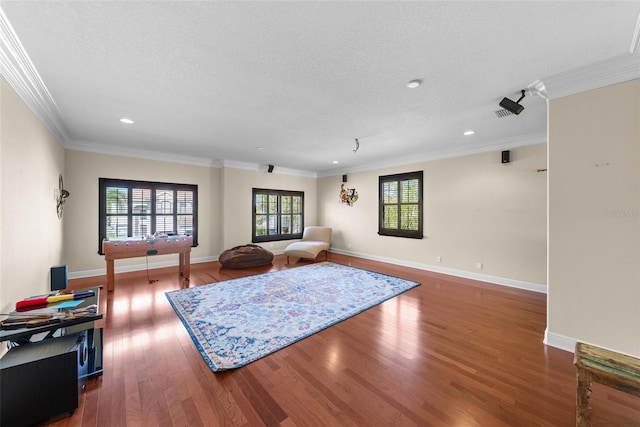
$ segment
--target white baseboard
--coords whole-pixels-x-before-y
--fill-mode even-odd
[[[466,271],[413,262],[386,257],[382,257],[334,248],[329,248],[331,252],[398,265],[455,276],[521,289],[542,293],[547,293],[547,288],[545,285],[475,273]],[[68,274],[69,279],[83,278],[97,276],[106,275],[106,266],[102,269],[71,272]],[[116,273],[139,271],[143,271],[147,268],[146,264],[136,264],[117,267],[115,269]],[[149,269],[178,266],[178,260],[149,263]],[[192,264],[217,261],[219,257],[204,257],[190,259]],[[282,254],[284,249],[271,251],[276,255]]]
[[[532,291],[542,293],[547,293],[547,287],[544,285],[517,280],[476,273],[460,270],[419,263],[411,262],[392,258],[376,256],[333,248],[329,248],[331,252],[354,256],[361,258],[414,268],[458,277],[471,279],[505,286]]]
[[[550,346],[573,353],[575,350],[577,340],[572,338],[550,332],[546,329],[544,338],[543,343]]]

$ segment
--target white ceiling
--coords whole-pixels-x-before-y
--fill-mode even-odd
[[[0,1],[8,32],[15,35],[28,55],[11,61],[33,63],[33,86],[41,77],[43,100],[38,108],[67,148],[209,164],[275,165],[279,169],[329,175],[392,164],[546,141],[546,100],[530,94],[523,100],[524,113],[497,119],[495,112],[502,97],[518,98],[520,90],[544,79],[571,82],[571,70],[626,55],[637,59],[639,1],[544,2],[432,1],[390,2],[336,1],[318,2],[126,1]],[[411,90],[405,85],[411,79],[423,79],[422,86]],[[119,123],[121,116],[136,120],[132,126]],[[462,136],[470,128],[477,132],[472,136]],[[355,138],[359,138],[360,148],[355,154]]]

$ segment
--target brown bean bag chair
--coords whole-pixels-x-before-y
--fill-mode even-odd
[[[219,257],[219,261],[224,268],[237,269],[267,265],[271,263],[274,257],[273,253],[257,245],[251,244],[239,246],[223,251]]]

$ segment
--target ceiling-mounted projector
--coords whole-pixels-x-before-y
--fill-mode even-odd
[[[518,115],[524,110],[524,106],[521,105],[520,102],[525,96],[525,90],[521,90],[522,96],[515,102],[508,98],[503,98],[499,105],[506,110],[516,115]]]

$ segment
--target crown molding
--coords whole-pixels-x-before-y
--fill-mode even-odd
[[[222,160],[222,167],[224,168],[239,169],[252,171],[267,172],[268,164],[260,164],[224,159],[226,160]],[[276,165],[273,173],[295,176],[315,178],[318,176],[315,172],[280,167]]]
[[[62,116],[55,102],[34,66],[2,9],[0,7],[0,73],[35,114],[64,146],[71,140],[69,132],[63,121]]]
[[[123,147],[115,147],[103,144],[75,141],[70,141],[65,145],[65,149],[117,156],[173,163],[183,164],[213,168],[225,168],[240,169],[254,171],[264,171],[266,174],[267,165],[229,160],[208,159],[197,157],[183,156],[172,153],[167,153],[134,149]],[[317,174],[314,172],[278,167],[274,171],[280,174],[316,178]]]
[[[640,55],[636,52],[629,52],[584,66],[543,78],[532,83],[528,86],[533,92],[547,100],[563,97],[627,81],[640,79]],[[636,42],[633,48],[637,51],[638,47]],[[637,41],[637,35],[633,39]],[[635,31],[638,32],[638,26]]]
[[[225,168],[239,169],[253,171],[259,171],[263,169],[266,171],[267,167],[265,164],[263,168],[260,168],[260,165],[255,163],[237,161],[225,159],[226,160],[222,160],[222,167]]]
[[[184,156],[171,153],[167,153],[134,149],[122,147],[115,148],[108,145],[76,141],[70,141],[65,144],[65,148],[71,150],[90,152],[109,155],[157,161],[215,168],[223,167],[221,161],[201,158],[197,157]]]
[[[351,173],[368,171],[408,165],[431,161],[451,158],[483,153],[493,151],[498,151],[531,145],[543,144],[547,142],[547,138],[546,131],[495,140],[477,144],[467,144],[451,149],[430,152],[423,155],[417,154],[394,158],[386,159],[380,162],[370,163],[365,166],[327,171],[318,174],[318,177],[323,177],[334,176]]]
[[[639,14],[637,19],[635,28],[631,43],[630,49],[630,53],[640,54],[640,14]]]

